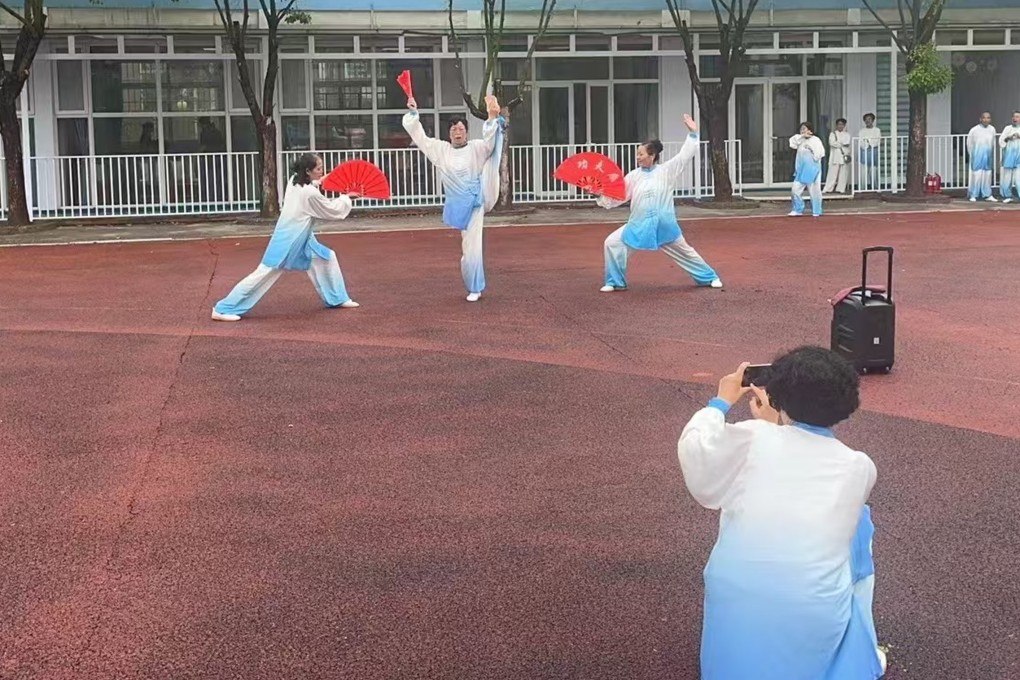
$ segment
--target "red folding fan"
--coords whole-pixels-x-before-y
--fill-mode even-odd
[[[409,99],[413,97],[412,93],[411,76],[410,71],[404,70],[396,79],[397,82]]]
[[[368,161],[358,159],[341,163],[323,179],[321,186],[326,190],[346,194],[354,193],[361,197],[384,200],[390,199],[391,195],[388,179],[380,169]]]
[[[555,178],[593,194],[625,201],[626,191],[623,172],[616,163],[604,155],[593,152],[582,152],[569,157],[558,166],[554,173]]]

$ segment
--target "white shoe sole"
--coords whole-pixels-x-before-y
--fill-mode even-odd
[[[466,297],[466,301],[471,302],[476,302],[480,300],[480,294],[470,294]]]
[[[339,305],[340,308],[348,309],[359,308],[360,304],[352,300],[349,300]]]
[[[213,311],[211,315],[211,319],[213,320],[225,322],[236,322],[241,320],[241,316],[237,315],[223,314]]]

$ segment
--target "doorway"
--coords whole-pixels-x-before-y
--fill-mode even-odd
[[[610,97],[610,87],[608,83],[549,83],[543,82],[537,88],[536,106],[532,109],[533,129],[537,131],[532,166],[536,180],[533,188],[536,194],[547,195],[563,191],[552,175],[560,163],[572,154],[585,150],[592,150],[608,155],[611,140]]]
[[[736,80],[730,103],[730,123],[735,137],[742,140],[741,147],[742,176],[744,185],[750,187],[791,186],[796,154],[789,146],[788,139],[798,133],[800,123],[806,118],[806,100],[804,94],[804,81],[797,79],[770,78],[772,79]]]

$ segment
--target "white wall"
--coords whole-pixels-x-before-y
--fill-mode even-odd
[[[846,57],[846,82],[845,115],[848,122],[848,129],[852,135],[856,136],[858,130],[863,127],[862,119],[865,113],[876,111],[877,102],[876,58],[874,54],[851,54]]]

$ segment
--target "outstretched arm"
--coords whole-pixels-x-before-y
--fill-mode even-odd
[[[412,98],[408,100],[409,111],[404,116],[402,121],[404,129],[407,131],[415,145],[421,150],[430,161],[438,166],[443,164],[444,149],[448,146],[447,142],[429,137],[425,132],[421,124],[415,100]]]
[[[696,501],[708,509],[719,509],[725,506],[737,479],[747,460],[755,430],[761,426],[756,420],[732,425],[726,424],[724,417],[729,405],[714,399],[709,406],[698,411],[685,426],[678,443],[678,456],[686,486]]]
[[[683,119],[689,133],[679,153],[675,156],[662,164],[662,171],[666,173],[670,186],[676,186],[679,182],[684,169],[697,153],[700,147],[700,142],[697,124],[689,114],[685,114]]]
[[[612,209],[623,205],[631,200],[633,184],[633,175],[640,170],[633,170],[625,176],[624,180],[625,186],[625,196],[623,200],[616,199],[603,195],[597,197],[596,204],[600,207],[607,209]]]
[[[318,219],[329,220],[338,220],[345,219],[351,212],[353,205],[351,198],[342,194],[335,198],[328,198],[317,190],[307,192],[306,209],[309,214]]]

